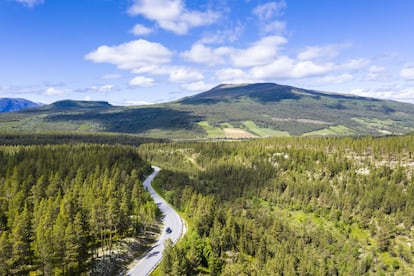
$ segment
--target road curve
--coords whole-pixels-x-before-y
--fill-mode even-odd
[[[173,208],[152,188],[151,183],[154,178],[159,172],[161,169],[152,165],[154,170],[152,174],[146,178],[143,184],[146,189],[150,192],[151,196],[163,214],[163,227],[157,243],[153,247],[144,257],[142,257],[136,265],[128,271],[127,275],[136,276],[142,276],[149,275],[157,266],[160,263],[164,249],[164,244],[167,239],[171,239],[174,244],[185,234],[186,230],[183,220]],[[169,226],[173,231],[168,234],[165,230]]]

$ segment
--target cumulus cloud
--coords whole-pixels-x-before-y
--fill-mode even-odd
[[[155,85],[155,81],[151,78],[146,77],[142,76],[137,76],[128,82],[130,86],[143,87],[147,87],[145,88],[151,87]]]
[[[332,63],[323,63],[319,64],[311,61],[296,61],[286,56],[282,56],[270,63],[262,66],[257,66],[251,69],[250,74],[256,79],[264,79],[287,78],[301,78],[325,74],[331,72],[335,70],[335,65]]]
[[[400,72],[401,77],[406,80],[414,80],[414,66],[406,65]]]
[[[219,18],[219,14],[210,10],[204,11],[198,11],[188,10],[185,6],[183,0],[134,0],[132,5],[129,9],[129,13],[132,15],[141,15],[148,19],[156,22],[163,29],[182,35],[187,33],[190,28],[209,25],[215,22]]]
[[[45,90],[44,89],[43,95],[50,96],[54,96],[63,95],[67,92],[62,89],[59,89],[54,87],[50,87]]]
[[[265,64],[271,60],[275,59],[278,53],[278,49],[280,45],[287,43],[287,41],[284,37],[278,36],[268,36],[261,39],[255,43],[251,47],[244,49],[238,49],[234,50],[231,58],[235,66],[247,67]]]
[[[15,0],[16,2],[21,3],[26,6],[31,8],[32,7],[36,5],[41,4],[45,1],[43,0]]]
[[[169,75],[169,79],[170,81],[178,83],[193,82],[202,80],[204,77],[201,73],[191,69],[183,68],[175,68],[170,71]]]
[[[210,65],[225,64],[230,63],[236,67],[248,67],[266,64],[277,56],[280,45],[287,43],[287,41],[284,37],[278,36],[267,36],[254,43],[250,47],[242,49],[227,47],[212,48],[198,43],[192,46],[190,50],[183,53],[182,56],[191,61],[204,64]]]
[[[258,6],[253,10],[253,14],[257,16],[260,19],[265,19],[265,20],[273,18],[275,16],[277,16],[281,15],[286,7],[286,3],[285,1],[282,1],[278,2],[269,2]]]
[[[141,35],[147,35],[153,32],[153,29],[152,29],[140,24],[136,24],[131,31],[131,33],[138,36]]]
[[[199,43],[195,43],[191,49],[182,53],[182,56],[186,59],[196,63],[199,63],[209,65],[213,65],[222,64],[226,62],[226,57],[233,51],[231,48],[227,47],[212,48]]]
[[[144,67],[167,63],[170,61],[172,53],[167,48],[160,44],[141,39],[114,46],[108,46],[104,45],[99,47],[95,50],[85,55],[85,59],[98,63],[108,63],[116,65],[119,69],[134,70]]]

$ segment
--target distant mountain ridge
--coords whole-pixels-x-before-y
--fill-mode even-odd
[[[127,107],[113,106],[106,102],[73,101],[67,100],[15,113],[0,114],[0,129],[22,132],[42,132],[53,131],[76,132],[105,132],[134,134],[154,138],[187,139],[232,139],[277,136],[325,136],[396,135],[414,132],[414,105],[407,103],[305,89],[272,83],[257,83],[253,84],[222,84],[202,93],[172,102],[156,105]]]
[[[0,113],[21,111],[25,109],[37,107],[41,106],[41,104],[35,103],[29,100],[21,98],[0,98]]]

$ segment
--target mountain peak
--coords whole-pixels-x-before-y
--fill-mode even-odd
[[[31,101],[21,98],[0,98],[0,113],[13,112],[22,110],[26,109],[40,106],[40,104],[35,103]]]

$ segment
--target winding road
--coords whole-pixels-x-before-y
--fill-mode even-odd
[[[137,264],[133,268],[128,271],[127,275],[136,276],[140,276],[149,275],[157,266],[161,261],[163,252],[165,248],[164,244],[167,239],[171,239],[174,244],[185,234],[186,230],[183,220],[173,208],[152,188],[151,183],[155,176],[160,172],[160,168],[153,166],[154,171],[143,183],[144,187],[150,192],[151,196],[163,214],[163,228],[157,243],[153,247],[145,256],[141,258]],[[166,233],[166,229],[168,227],[172,228],[172,233]]]

